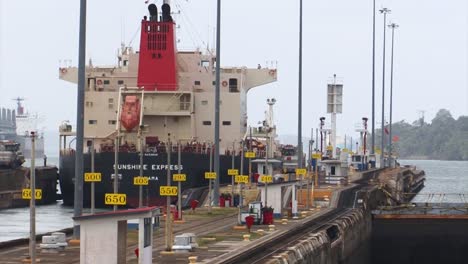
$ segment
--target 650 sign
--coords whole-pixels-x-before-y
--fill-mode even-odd
[[[126,205],[126,194],[110,193],[106,193],[105,196],[105,204],[108,205]]]

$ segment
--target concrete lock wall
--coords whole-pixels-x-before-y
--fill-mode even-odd
[[[317,263],[330,264],[339,263],[348,259],[352,256],[354,252],[358,250],[360,246],[370,239],[372,226],[370,213],[360,209],[356,209],[348,214],[332,222],[317,233],[310,233],[307,238],[300,241],[294,246],[289,248],[282,254],[276,257],[275,259],[268,262],[272,264],[281,263]]]

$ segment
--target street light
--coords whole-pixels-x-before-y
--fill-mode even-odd
[[[303,167],[302,160],[303,155],[302,150],[303,150],[302,145],[302,35],[303,5],[303,1],[301,0],[299,2],[300,7],[299,14],[299,72],[298,95],[298,142],[297,140],[298,148],[297,152],[298,160],[298,168],[302,168]]]
[[[393,96],[393,82],[394,62],[394,36],[395,30],[400,26],[394,22],[387,26],[392,29],[392,38],[391,59],[391,74],[390,95],[390,113],[389,134],[389,147],[388,145],[389,156],[389,158],[392,152],[392,120],[393,102],[392,104]]]
[[[384,24],[383,51],[383,65],[382,86],[382,110],[381,131],[381,167],[385,167],[384,160],[384,129],[385,123],[384,119],[385,95],[385,78],[386,48],[386,38],[387,14],[391,13],[391,10],[387,8],[384,8],[379,11],[384,15]]]
[[[373,0],[373,43],[372,64],[372,135],[371,150],[371,154],[374,154],[375,146],[375,47],[376,19],[376,2],[377,1]],[[352,144],[351,147],[352,149]]]
[[[87,0],[81,0],[80,3],[79,50],[78,77],[77,102],[77,115],[76,138],[75,174],[74,199],[74,217],[82,216],[83,204],[83,148],[84,126],[84,100],[86,75],[85,71],[86,41],[86,18]],[[73,230],[73,235],[75,239],[80,240],[80,229],[78,225],[74,225]]]

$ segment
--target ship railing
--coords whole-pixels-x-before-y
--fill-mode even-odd
[[[69,148],[65,148],[67,149],[61,149],[60,151],[60,155],[64,155],[64,156],[73,154],[75,153],[75,149]]]

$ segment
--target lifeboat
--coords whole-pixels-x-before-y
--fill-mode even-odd
[[[139,124],[140,118],[140,103],[138,97],[133,95],[129,95],[125,97],[122,108],[120,119],[122,126],[129,132]]]

